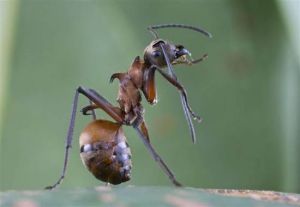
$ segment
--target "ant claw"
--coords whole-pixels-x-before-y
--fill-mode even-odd
[[[199,123],[201,123],[203,121],[202,117],[199,116],[194,114],[193,117],[193,119]]]
[[[83,109],[79,111],[84,115],[92,115],[92,114],[88,112],[89,111],[85,109],[87,108],[83,108]]]

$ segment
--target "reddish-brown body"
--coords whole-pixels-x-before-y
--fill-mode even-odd
[[[179,24],[167,24],[151,26],[147,29],[154,35],[155,39],[145,48],[143,59],[137,56],[132,63],[127,72],[121,73],[116,73],[111,76],[111,83],[116,77],[119,81],[119,88],[117,100],[119,107],[113,105],[93,89],[89,89],[79,86],[76,91],[74,98],[70,123],[66,140],[65,157],[62,175],[54,185],[46,187],[51,190],[61,183],[65,175],[69,152],[73,136],[73,132],[79,93],[88,98],[91,104],[85,107],[81,110],[84,115],[93,115],[94,121],[88,124],[80,136],[80,153],[83,163],[87,168],[96,178],[108,183],[118,184],[129,180],[132,166],[131,159],[131,153],[121,125],[126,125],[133,126],[139,136],[154,159],[160,166],[175,186],[182,186],[176,179],[174,175],[152,146],[150,142],[148,131],[144,119],[144,110],[141,103],[143,93],[147,101],[151,104],[155,104],[157,100],[155,81],[155,71],[157,71],[171,84],[179,90],[183,110],[189,126],[193,142],[195,142],[195,131],[192,122],[192,118],[200,122],[201,118],[194,113],[188,103],[187,95],[185,89],[178,81],[173,69],[172,65],[181,64],[191,65],[202,61],[206,55],[196,60],[191,59],[191,53],[181,45],[175,45],[158,38],[157,33],[153,30],[161,28],[181,28],[188,29],[199,32],[209,37],[209,33],[199,28],[191,26]],[[96,120],[96,116],[94,110],[100,108],[117,122],[105,120]],[[168,74],[162,69],[168,67]]]
[[[131,123],[138,117],[139,113],[143,113],[143,109],[140,103],[142,99],[141,95],[141,91],[143,92],[147,100],[150,104],[154,104],[156,101],[156,91],[154,81],[154,72],[145,62],[141,60],[138,55],[134,60],[131,66],[127,72],[123,73],[116,73],[111,76],[111,81],[116,78],[120,81],[119,90],[117,100],[119,104],[120,108],[125,115],[125,122]]]
[[[165,49],[169,55],[168,59],[172,62],[177,59],[175,52],[179,50],[175,45],[169,44],[165,41],[160,39],[158,39],[151,42],[148,47],[145,48],[144,55],[144,59],[141,59],[138,55],[134,60],[131,65],[128,71],[124,73],[116,73],[111,76],[111,83],[115,78],[119,79],[120,83],[118,95],[117,100],[120,106],[120,108],[125,115],[125,122],[132,123],[140,114],[138,113],[143,113],[143,109],[140,103],[142,98],[141,95],[141,90],[145,97],[150,104],[154,104],[157,102],[155,82],[155,72],[156,68],[162,68],[166,67],[166,62],[162,55],[161,49],[158,44],[163,43],[166,45]],[[156,51],[159,55],[157,57],[153,57]]]

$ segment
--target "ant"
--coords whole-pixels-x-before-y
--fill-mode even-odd
[[[119,103],[119,107],[114,106],[94,90],[80,86],[76,89],[73,102],[70,122],[66,138],[64,162],[61,176],[54,185],[46,187],[46,189],[53,189],[61,183],[65,176],[72,141],[79,94],[84,95],[91,103],[80,111],[85,115],[92,115],[93,121],[88,124],[80,135],[80,155],[84,165],[96,178],[107,183],[118,184],[130,180],[132,164],[131,159],[131,152],[122,128],[122,125],[132,126],[136,131],[139,137],[143,142],[153,158],[159,165],[175,186],[183,186],[176,180],[175,176],[155,150],[150,142],[148,131],[143,117],[144,111],[141,101],[141,92],[143,93],[148,102],[152,105],[156,103],[157,99],[155,81],[155,72],[157,71],[170,83],[177,88],[180,94],[183,109],[191,134],[192,140],[195,144],[196,138],[192,118],[199,122],[202,121],[201,117],[193,112],[188,102],[186,90],[178,81],[172,66],[179,64],[193,65],[205,59],[207,54],[198,59],[193,60],[189,51],[183,45],[176,45],[159,38],[156,30],[163,28],[180,28],[192,30],[203,34],[208,37],[212,35],[201,28],[180,24],[161,24],[147,27],[150,33],[154,36],[154,40],[145,48],[143,60],[138,56],[134,59],[128,71],[123,73],[116,73],[111,76],[110,80],[111,84],[115,79],[119,79],[119,89],[117,101]],[[95,113],[94,109],[101,109],[109,115],[115,122],[105,120],[97,119]],[[167,67],[167,73],[162,69]]]

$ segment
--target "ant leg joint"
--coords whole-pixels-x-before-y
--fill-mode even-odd
[[[80,93],[84,92],[85,90],[85,88],[81,86],[78,86],[76,90]]]

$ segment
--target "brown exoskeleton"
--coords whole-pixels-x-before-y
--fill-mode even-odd
[[[160,166],[175,186],[181,186],[171,171],[152,146],[149,138],[148,131],[143,116],[144,110],[141,104],[141,91],[150,104],[155,104],[157,100],[155,81],[155,72],[157,71],[170,83],[177,88],[180,94],[184,113],[190,129],[193,142],[195,142],[195,132],[192,121],[192,118],[200,122],[201,118],[193,112],[189,105],[186,92],[184,88],[178,81],[171,65],[180,64],[192,65],[201,61],[208,55],[205,55],[197,60],[193,60],[189,51],[181,45],[176,45],[159,38],[155,30],[162,28],[181,28],[188,29],[199,32],[211,38],[209,33],[202,29],[195,27],[179,24],[165,24],[147,27],[148,29],[156,38],[145,48],[143,60],[138,56],[135,58],[128,71],[123,73],[116,73],[111,76],[110,83],[115,79],[119,79],[119,90],[117,99],[119,107],[114,106],[94,90],[79,86],[76,90],[73,102],[71,117],[66,140],[64,164],[61,176],[55,184],[46,188],[52,189],[59,185],[65,176],[67,166],[69,151],[72,141],[78,98],[80,93],[90,100],[90,104],[82,109],[83,115],[93,115],[93,121],[87,125],[80,136],[80,154],[84,164],[95,177],[107,183],[118,184],[128,181],[130,177],[132,165],[131,160],[131,153],[121,125],[133,126],[139,136],[154,159]],[[96,119],[94,109],[101,109],[107,113],[114,121]],[[168,73],[164,72],[162,68],[168,68]]]

